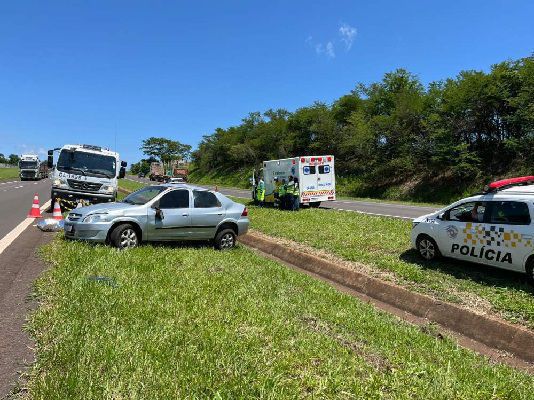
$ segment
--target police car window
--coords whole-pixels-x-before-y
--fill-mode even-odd
[[[468,222],[483,222],[483,215],[484,217],[486,203],[478,202],[467,202],[469,203],[464,203],[453,208],[448,211],[448,216],[447,220],[453,221]]]
[[[315,174],[316,172],[316,166],[304,166],[303,169],[303,174],[306,175]]]
[[[490,223],[499,224],[506,224],[527,225],[531,222],[529,210],[527,204],[523,202],[509,201],[493,201],[491,204]]]
[[[328,165],[321,165],[318,167],[319,173],[320,174],[329,174],[330,172],[330,166]]]
[[[193,191],[194,199],[194,208],[204,208],[221,207],[221,204],[217,198],[213,193],[206,191]]]
[[[170,209],[185,208],[189,208],[189,190],[175,190],[166,194],[160,199],[159,204],[160,209]]]

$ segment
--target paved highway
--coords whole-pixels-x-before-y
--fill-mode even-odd
[[[373,215],[387,216],[406,219],[412,219],[436,211],[436,208],[429,207],[380,202],[349,200],[337,200],[339,201],[326,202],[322,203],[321,207],[354,212],[358,212]],[[251,198],[251,191],[242,189],[230,188],[219,188],[220,192],[226,195],[244,198]],[[148,184],[155,183],[146,178],[139,178],[135,176],[129,176],[128,179]],[[198,185],[205,187],[213,188],[213,186]]]
[[[32,205],[33,197],[36,192],[39,196],[40,206],[50,199],[50,195],[51,183],[50,179],[43,179],[39,181],[28,181],[12,180],[0,182],[0,239],[2,238],[21,222],[25,219]]]

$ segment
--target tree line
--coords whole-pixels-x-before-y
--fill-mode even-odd
[[[12,165],[17,166],[20,159],[18,155],[14,154],[10,154],[10,155],[6,157],[3,153],[0,153],[0,164],[8,164]]]
[[[471,70],[460,72],[456,77],[424,85],[417,76],[401,68],[386,74],[380,82],[356,85],[355,89],[330,104],[318,102],[291,112],[281,109],[250,113],[240,124],[226,129],[219,128],[204,137],[192,157],[197,173],[233,174],[237,170],[259,166],[263,160],[315,154],[319,155],[332,154],[336,157],[336,174],[339,178],[340,189],[347,194],[421,199],[426,200],[445,200],[488,180],[513,174],[533,174],[534,148],[534,56],[494,64],[488,72]],[[429,195],[429,184],[436,189]]]

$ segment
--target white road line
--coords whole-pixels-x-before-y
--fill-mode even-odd
[[[3,237],[0,241],[0,255],[28,226],[32,224],[35,220],[34,218],[26,218],[18,225],[11,231]],[[41,212],[50,207],[51,200],[46,201],[41,208],[40,207]]]

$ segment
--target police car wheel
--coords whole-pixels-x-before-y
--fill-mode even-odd
[[[432,260],[440,256],[440,252],[436,243],[431,237],[424,235],[417,238],[417,249],[422,257],[427,260]]]
[[[527,280],[531,285],[534,285],[534,258],[531,257],[527,262],[526,268]]]

